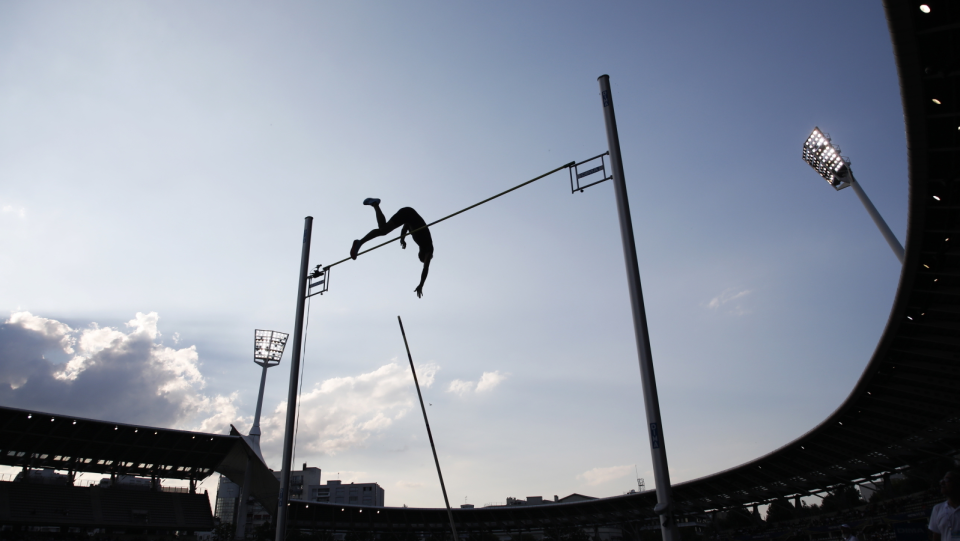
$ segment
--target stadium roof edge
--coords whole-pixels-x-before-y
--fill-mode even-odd
[[[0,406],[0,465],[33,468],[50,468],[67,471],[139,476],[199,481],[217,471],[242,487],[246,474],[251,474],[250,493],[274,513],[280,484],[242,435],[223,435],[96,420],[79,417]]]

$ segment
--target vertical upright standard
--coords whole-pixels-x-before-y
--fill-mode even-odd
[[[285,537],[287,517],[287,505],[289,494],[290,476],[296,415],[298,381],[301,358],[304,312],[308,272],[313,217],[307,216],[305,220],[302,247],[301,262],[297,290],[297,303],[294,334],[294,347],[292,355],[283,445],[282,465],[276,522],[276,534],[275,541],[284,541]]]
[[[459,541],[456,528],[444,483],[434,442],[428,420],[413,362],[402,321],[398,314],[398,321],[404,341],[415,384],[431,446],[445,503],[454,541]]]
[[[598,77],[600,87],[618,214],[637,345],[647,425],[658,503],[654,509],[660,517],[663,541],[679,541],[680,537],[672,516],[672,496],[653,363],[644,306],[632,223],[624,176],[620,147],[608,74]]]

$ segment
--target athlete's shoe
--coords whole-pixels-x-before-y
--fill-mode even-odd
[[[367,198],[363,201],[363,205],[367,205],[374,206],[378,205],[382,201],[378,198]]]
[[[361,246],[360,240],[355,240],[351,248],[350,253],[350,257],[355,260],[357,258],[359,250]]]

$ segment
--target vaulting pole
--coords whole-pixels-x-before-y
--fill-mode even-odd
[[[456,528],[444,483],[434,442],[429,424],[420,389],[408,343],[400,316],[398,316],[398,320],[400,327],[414,380],[418,395],[428,435],[436,465],[449,520],[451,527],[454,541],[459,541]]]
[[[672,518],[671,488],[653,364],[643,299],[631,216],[625,183],[616,119],[608,75],[598,77],[600,87],[610,155],[610,159],[620,227],[639,360],[646,418],[658,503],[654,509],[660,517],[663,541],[680,541],[679,533]]]
[[[293,441],[295,426],[299,370],[301,358],[304,312],[308,274],[310,247],[313,217],[307,216],[305,221],[302,245],[301,265],[297,289],[297,301],[294,340],[288,394],[283,449],[282,465],[276,522],[276,530],[275,541],[284,541],[286,535],[287,509],[289,494],[290,477],[293,447]]]

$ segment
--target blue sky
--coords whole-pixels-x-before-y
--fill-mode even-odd
[[[581,160],[607,150],[596,77],[611,75],[673,481],[692,479],[757,458],[812,428],[841,403],[867,364],[887,319],[901,267],[850,189],[836,193],[800,159],[801,144],[815,125],[829,133],[851,159],[857,178],[902,242],[906,226],[907,177],[904,129],[894,60],[882,7],[875,3],[527,2],[467,3],[108,3],[6,2],[0,8],[0,304],[7,331],[0,339],[0,400],[4,405],[195,429],[223,430],[230,421],[246,431],[255,406],[259,369],[252,361],[253,330],[260,327],[292,333],[303,216],[315,216],[311,265],[339,260],[376,223],[364,197],[381,197],[386,214],[410,205],[431,221],[575,159]],[[440,506],[442,501],[395,317],[403,316],[414,357],[430,383],[424,393],[452,502],[484,503],[534,495],[616,495],[635,487],[633,468],[652,486],[632,325],[612,189],[608,183],[571,196],[564,171],[433,228],[436,254],[421,300],[412,292],[420,277],[415,251],[392,245],[335,268],[330,292],[312,301],[297,461],[320,466],[325,478],[380,482],[389,505]],[[279,467],[279,427],[289,370],[289,352],[267,380],[264,433],[267,463]]]

